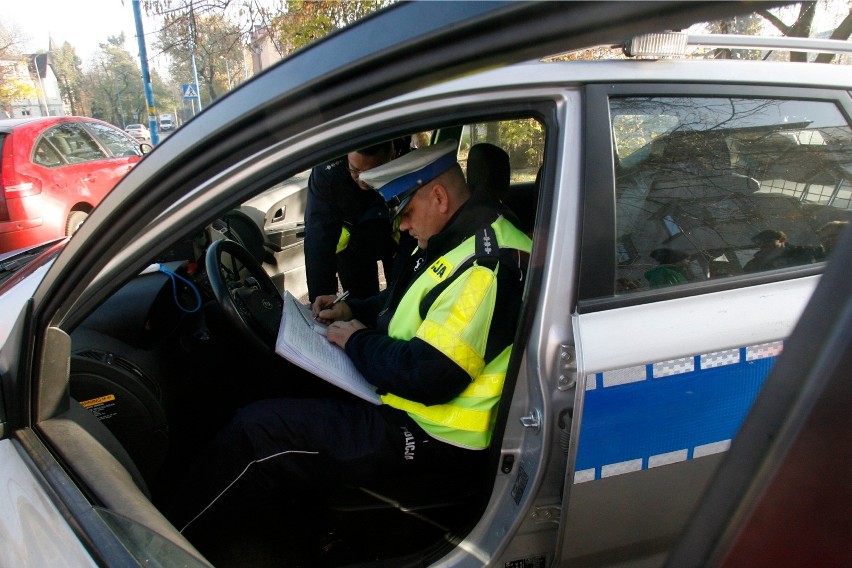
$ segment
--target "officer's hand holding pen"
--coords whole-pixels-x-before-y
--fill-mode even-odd
[[[319,296],[315,299],[312,305],[312,313],[315,319],[323,323],[327,324],[334,321],[349,320],[353,317],[352,311],[344,300],[348,297],[349,292],[347,291],[338,296],[329,295]]]

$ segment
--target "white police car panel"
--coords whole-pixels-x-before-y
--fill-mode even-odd
[[[93,567],[97,565],[70,527],[41,484],[35,477],[12,440],[0,440],[0,477],[3,481],[0,487],[0,533],[3,537],[0,549],[0,565],[22,567],[60,566],[75,567]]]
[[[818,277],[813,276],[708,294],[573,316],[578,339],[578,359],[580,374],[593,374],[663,360],[781,340],[788,336],[801,314],[818,281]]]

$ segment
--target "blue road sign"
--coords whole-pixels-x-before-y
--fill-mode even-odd
[[[198,99],[198,89],[196,84],[183,84],[182,87],[183,94],[183,98],[190,99]]]

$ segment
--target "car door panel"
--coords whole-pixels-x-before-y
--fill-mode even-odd
[[[704,457],[675,463],[669,466],[638,471],[629,475],[610,476],[593,482],[576,484],[570,488],[570,506],[564,516],[564,545],[561,551],[560,566],[618,566],[626,557],[631,559],[630,567],[662,567],[668,553],[693,511],[695,505],[725,454],[715,454]],[[618,521],[614,523],[612,509],[618,507]]]
[[[755,287],[741,288],[614,309],[574,315],[574,325],[583,338],[578,350],[581,368],[591,374],[669,359],[775,341],[785,338],[792,329],[818,281],[816,275],[797,279],[771,283]],[[754,325],[765,322],[767,313],[774,314],[766,325]]]
[[[113,158],[108,161],[96,161],[87,163],[80,166],[80,170],[81,178],[87,189],[87,197],[95,203],[99,202],[133,166],[135,161],[133,158]]]
[[[785,136],[829,132],[835,141],[848,140],[850,130],[829,95],[785,99],[709,87],[692,96],[684,87],[610,86],[586,89],[587,151],[584,226],[580,297],[572,322],[576,346],[578,384],[572,423],[572,446],[566,480],[565,527],[561,558],[564,563],[601,566],[612,562],[611,550],[627,551],[641,565],[660,565],[740,427],[820,278],[808,263],[779,265],[763,277],[745,277],[748,263],[759,249],[751,240],[761,230],[782,229],[818,258],[817,228],[800,203],[810,185],[834,189],[842,180],[842,174],[812,177],[788,159],[773,171],[779,153],[762,145],[765,138],[779,131]],[[652,278],[655,261],[680,275],[663,285]],[[682,264],[658,259],[657,251],[680,249],[684,252]],[[829,143],[801,156],[828,155]],[[810,117],[811,121],[793,121],[797,111]]]
[[[2,439],[0,443],[0,477],[4,480],[3,489],[0,493],[0,508],[4,513],[0,517],[0,534],[4,535],[4,546],[0,547],[0,564],[7,566],[54,566],[61,557],[63,566],[84,567],[93,567],[97,565],[67,523],[63,515],[56,507],[26,461],[18,443],[10,439]]]
[[[307,294],[304,253],[304,242],[305,234],[304,213],[307,196],[307,182],[310,172],[303,172],[280,183],[245,203],[241,208],[260,223],[267,242],[271,244],[268,260],[264,265],[279,290],[288,290],[297,298]]]

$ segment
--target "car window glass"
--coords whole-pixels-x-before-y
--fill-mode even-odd
[[[458,156],[458,161],[467,172],[467,160],[471,147],[477,144],[486,143],[497,146],[505,151],[509,156],[511,184],[534,182],[543,159],[544,145],[544,125],[535,119],[523,119],[498,121],[466,125],[462,131]]]
[[[816,101],[694,97],[624,97],[610,100],[616,179],[616,289],[619,294],[729,276],[804,265],[824,260],[841,230],[847,225],[852,207],[852,182],[848,170],[852,140],[850,126],[833,103]]]
[[[538,200],[540,171],[543,162],[545,133],[543,123],[533,118],[525,118],[469,124],[463,127],[461,132],[458,159],[467,176],[468,183],[474,193],[480,186],[505,206],[507,216],[519,229],[528,234],[533,230]]]
[[[95,141],[79,124],[71,123],[63,123],[52,128],[43,135],[65,159],[71,164],[108,158]]]
[[[48,167],[54,167],[62,165],[65,163],[55,148],[43,137],[36,146],[33,157],[33,162],[40,165]]]
[[[104,125],[96,123],[87,123],[86,127],[108,150],[114,156],[140,156],[142,155],[137,142],[131,137],[122,132],[117,129]]]

